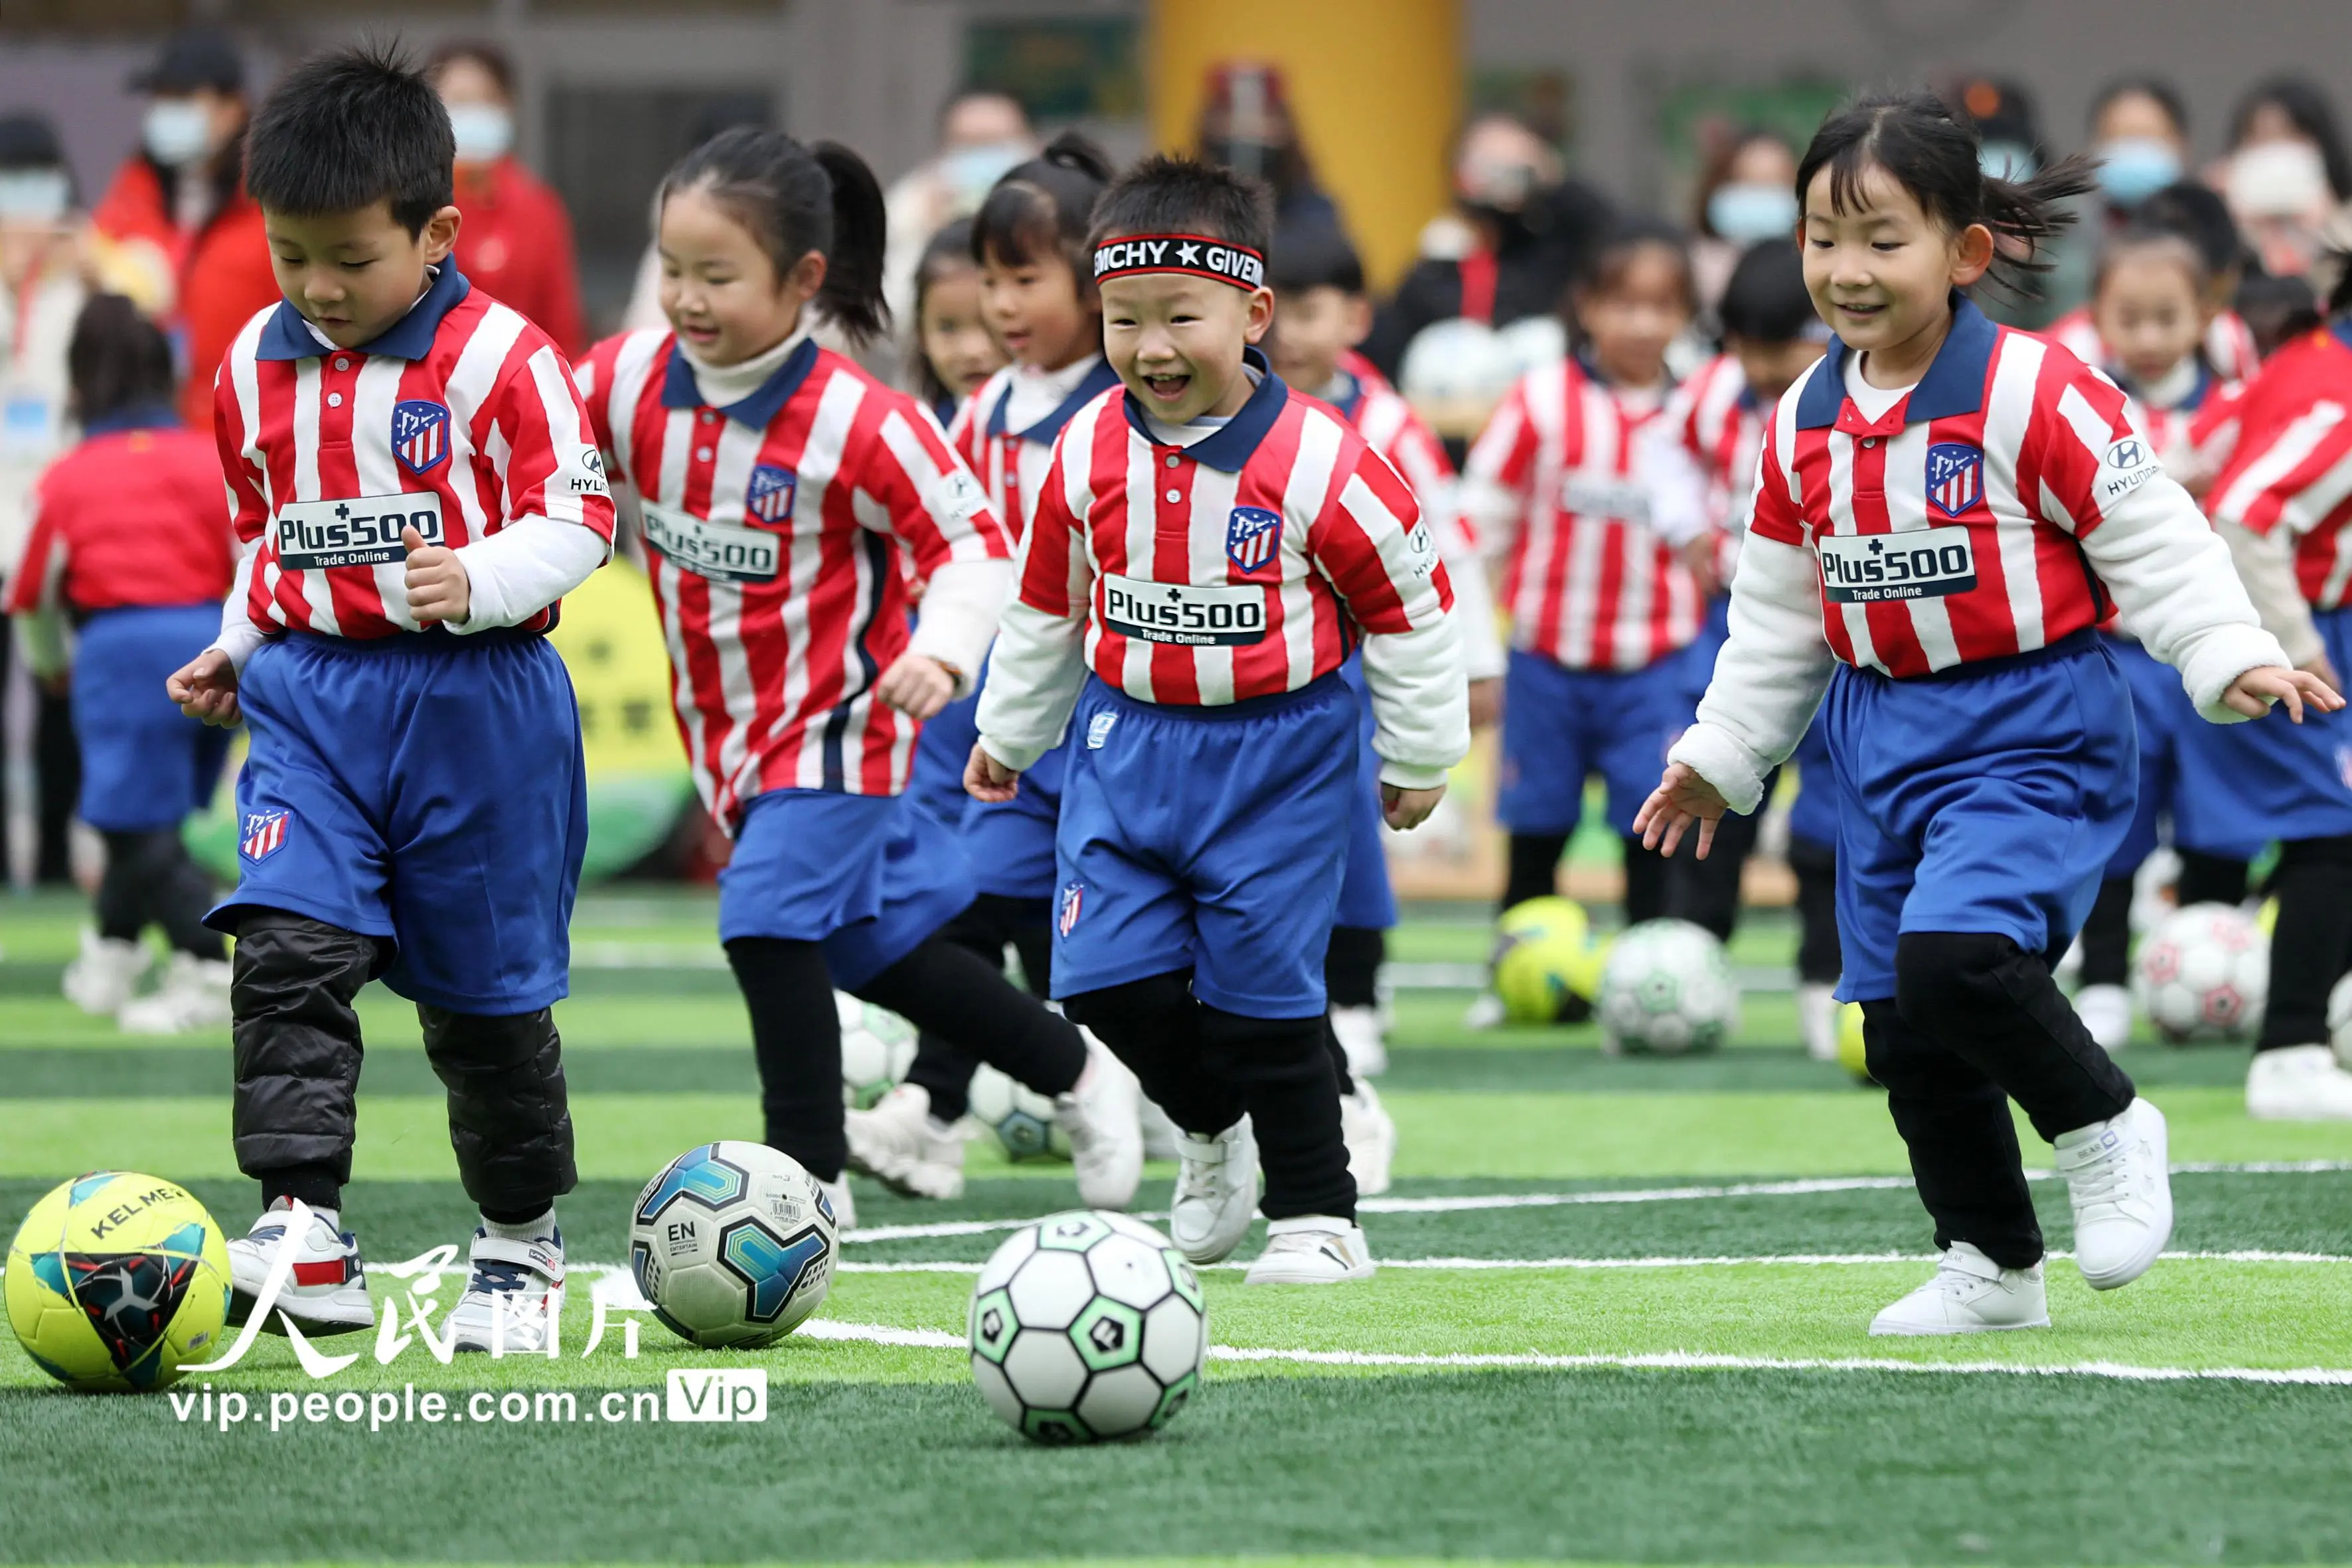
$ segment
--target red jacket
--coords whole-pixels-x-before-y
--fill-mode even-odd
[[[558,195],[510,156],[485,165],[458,165],[455,203],[464,216],[455,251],[460,271],[491,296],[519,310],[549,335],[568,358],[586,348],[572,226]]]
[[[173,309],[163,323],[174,331],[183,344],[184,374],[179,403],[182,417],[199,431],[211,429],[214,376],[228,346],[251,316],[281,298],[272,272],[261,211],[237,183],[201,229],[184,233],[173,220],[172,194],[152,163],[137,154],[127,160],[91,216],[99,233],[115,241],[142,240],[159,247],[176,281]]]
[[[226,595],[234,575],[232,536],[215,442],[210,437],[170,422],[169,413],[159,406],[95,421],[90,435],[46,470],[34,491],[30,534],[3,609],[24,614],[58,603],[80,614],[126,606],[215,604]]]

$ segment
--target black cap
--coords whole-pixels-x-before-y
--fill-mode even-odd
[[[52,123],[44,117],[34,114],[12,114],[0,116],[0,170],[63,168],[65,162],[63,151]]]
[[[244,84],[244,63],[234,40],[216,29],[189,26],[173,35],[164,44],[153,66],[133,76],[129,85],[136,90],[151,93],[186,93],[207,88],[226,94],[241,93]]]

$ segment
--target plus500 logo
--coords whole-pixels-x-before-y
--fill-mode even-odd
[[[764,1422],[767,1412],[767,1375],[764,1368],[741,1369],[671,1369],[667,1373],[667,1419],[670,1422]]]

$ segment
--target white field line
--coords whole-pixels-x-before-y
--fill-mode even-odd
[[[1213,1361],[1356,1367],[1581,1370],[1590,1369],[1848,1371],[1942,1374],[2091,1377],[2125,1381],[2213,1381],[2257,1384],[2352,1386],[2352,1369],[2315,1367],[2285,1369],[2162,1367],[2097,1362],[2035,1365],[1990,1362],[1918,1362],[1883,1358],[1779,1358],[1669,1352],[1621,1355],[1563,1355],[1531,1352],[1424,1354],[1211,1345],[1207,1356]],[[819,1319],[803,1323],[797,1332],[811,1338],[968,1352],[968,1341],[961,1335],[933,1330],[912,1330]]]
[[[1924,1265],[1936,1262],[1936,1254],[1874,1253],[1604,1258],[1485,1258],[1462,1257],[1380,1258],[1375,1260],[1382,1269],[1475,1271],[1597,1271],[1763,1267],[1844,1267],[1905,1263]],[[2352,1264],[2352,1255],[2242,1249],[2223,1251],[2168,1251],[2160,1255],[2162,1260],[2295,1264]],[[841,1262],[835,1266],[842,1273],[977,1275],[984,1265],[976,1261],[926,1260],[894,1262]],[[1205,1266],[1213,1269],[1240,1271],[1250,1266],[1244,1260]],[[2053,1260],[2070,1259],[2071,1252],[2053,1250],[2046,1255]]]

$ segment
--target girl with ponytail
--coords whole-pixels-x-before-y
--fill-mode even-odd
[[[973,900],[971,868],[952,829],[903,796],[920,723],[972,687],[1010,584],[1009,542],[985,495],[922,406],[810,336],[814,316],[859,343],[883,331],[884,201],[870,170],[848,149],[747,127],[725,132],[689,153],[663,181],[656,206],[662,307],[670,326],[623,334],[593,349],[581,374],[606,470],[639,493],[651,584],[672,656],[674,704],[700,797],[736,847],[720,884],[719,936],[747,1001],[762,1088],[766,1142],[797,1158],[824,1186],[843,1227],[854,1223],[845,1168],[836,986],[953,1037],[965,1050],[1059,1100],[1084,1183],[1105,1140],[1094,1136],[1098,1080],[1079,1032],[938,931]],[[1123,1180],[1085,1187],[1089,1205],[1123,1205],[1139,1174],[1139,1151]],[[909,629],[908,578],[927,583],[919,627]]]

